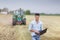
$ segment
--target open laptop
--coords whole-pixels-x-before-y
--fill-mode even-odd
[[[40,33],[39,34],[35,33],[38,35],[44,35],[42,34],[46,33],[47,29],[48,28],[45,29],[41,31],[39,31]]]

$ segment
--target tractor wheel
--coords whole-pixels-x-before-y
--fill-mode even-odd
[[[13,26],[16,25],[16,21],[17,20],[13,19]]]
[[[26,25],[26,19],[25,17],[22,21],[22,24],[25,25]]]
[[[26,22],[24,22],[23,25],[26,25]]]

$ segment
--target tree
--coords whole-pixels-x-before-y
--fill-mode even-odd
[[[3,8],[2,12],[3,11],[4,11],[8,12],[8,8]]]
[[[1,8],[0,11],[1,13]]]
[[[25,13],[26,15],[30,15],[30,10],[26,10]]]

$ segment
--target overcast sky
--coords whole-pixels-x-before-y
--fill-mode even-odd
[[[13,10],[21,8],[25,10],[29,9],[30,10],[32,11],[30,12],[36,12],[43,13],[41,12],[46,13],[60,13],[60,0],[0,0],[0,8],[2,8],[6,7],[10,9],[11,10]]]

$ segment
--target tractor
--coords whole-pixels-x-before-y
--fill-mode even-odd
[[[13,13],[13,25],[26,25],[26,19],[24,11],[20,8],[19,10],[15,10]]]

